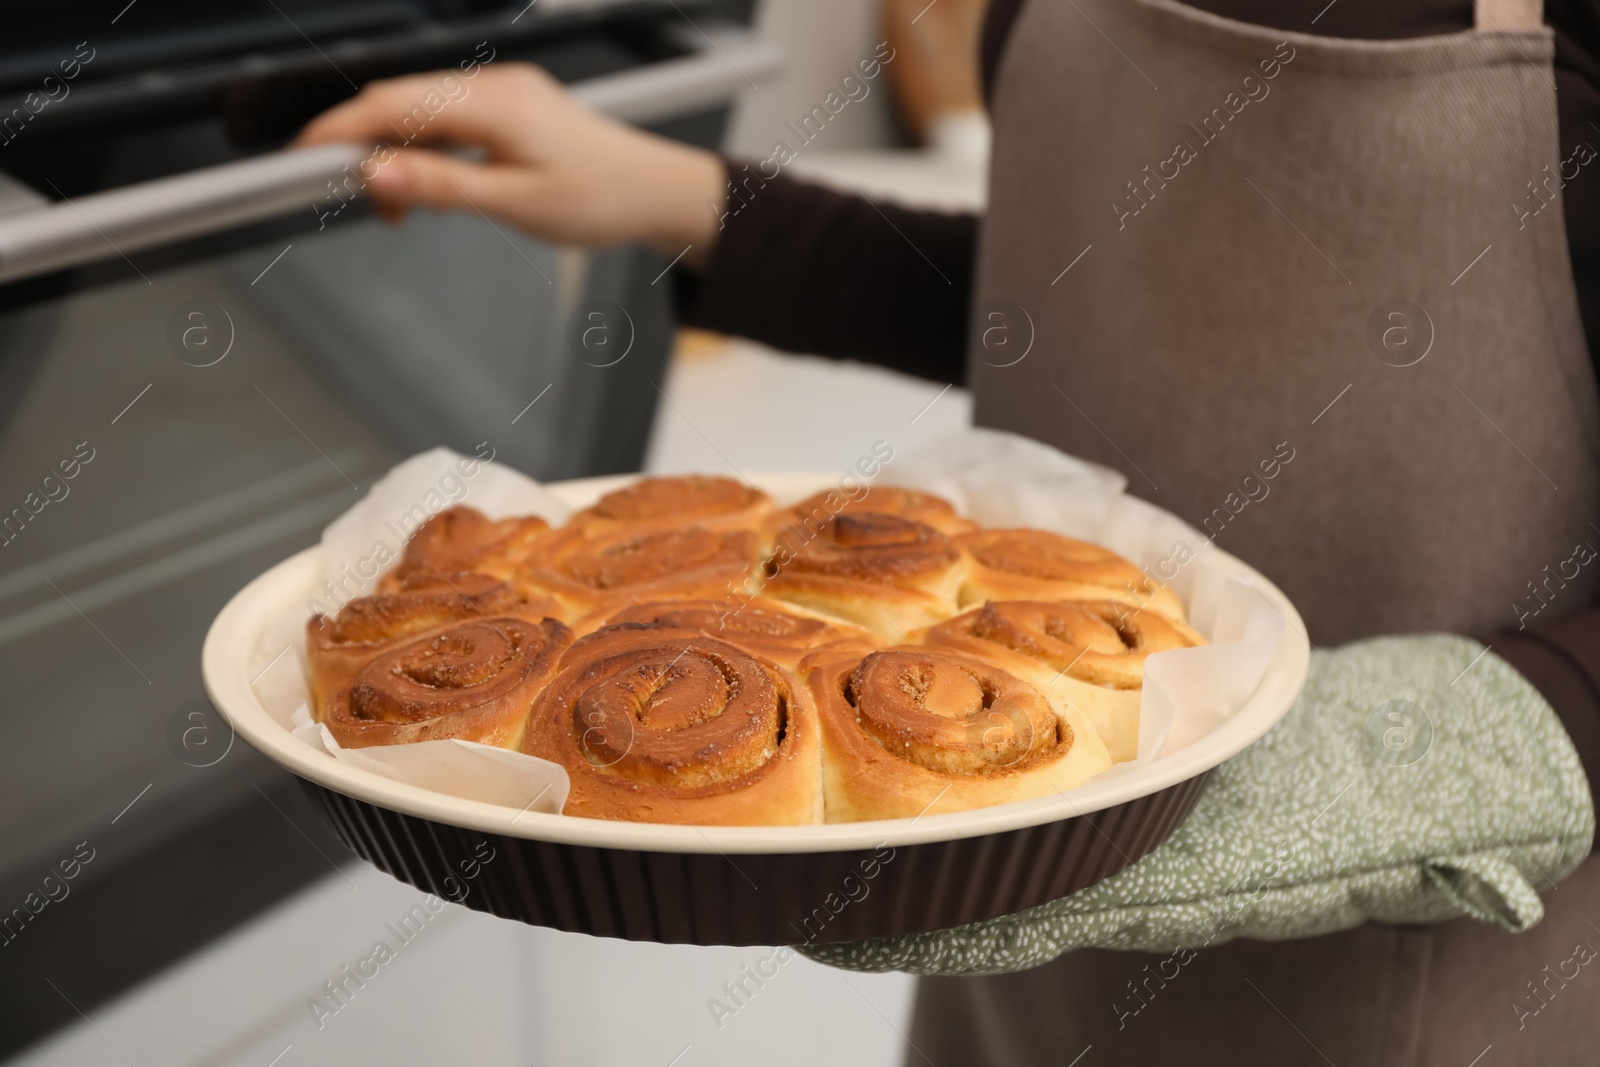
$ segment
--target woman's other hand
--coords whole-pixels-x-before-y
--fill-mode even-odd
[[[298,146],[344,141],[386,146],[361,168],[367,194],[384,217],[395,221],[412,207],[472,211],[503,220],[533,237],[561,244],[598,246],[638,241],[672,258],[692,246],[683,262],[702,265],[717,234],[725,180],[721,161],[715,154],[648,134],[589,110],[543,70],[524,64],[485,65],[473,78],[443,71],[371,83],[351,99],[314,119],[295,141]],[[441,147],[480,149],[482,162],[443,153]]]

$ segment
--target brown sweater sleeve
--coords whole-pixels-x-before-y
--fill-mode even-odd
[[[965,376],[965,344],[977,229],[975,216],[921,211],[840,193],[782,176],[761,183],[729,162],[730,181],[737,178],[743,196],[731,192],[716,245],[702,274],[682,272],[675,279],[679,318],[686,324],[748,337],[785,350],[866,361],[932,380],[961,384]]]
[[[1600,788],[1600,610],[1593,609],[1581,614],[1503,633],[1491,638],[1491,648],[1529,680],[1556,711],[1576,747],[1593,792]]]

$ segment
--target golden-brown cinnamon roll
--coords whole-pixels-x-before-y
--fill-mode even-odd
[[[524,752],[560,763],[569,771],[571,787],[564,813],[584,817],[701,825],[770,825],[818,823],[821,815],[817,724],[810,699],[788,671],[695,629],[624,623],[602,629],[579,640],[564,656],[560,671],[534,709],[522,747]]]
[[[613,611],[601,611],[573,625],[580,637],[609,624],[638,623],[693,629],[730,643],[792,671],[803,656],[820,649],[846,644],[864,653],[878,647],[878,642],[865,630],[766,598],[734,598],[669,600],[625,606]]]
[[[448,739],[460,739],[513,748],[520,744],[530,709],[555,672],[560,656],[573,641],[572,632],[558,620],[499,616],[456,623],[386,649],[364,666],[351,681],[331,692],[320,719],[343,747],[359,747]]]
[[[946,648],[985,659],[1034,684],[1060,712],[1075,707],[1093,724],[1114,761],[1121,762],[1137,757],[1144,664],[1151,653],[1194,646],[1198,641],[1155,612],[1141,612],[1115,600],[1056,603],[1012,601],[987,603],[928,630],[925,641],[928,646]]]
[[[733,479],[717,476],[687,475],[643,478],[623,488],[605,494],[593,505],[576,513],[571,520],[571,526],[586,528],[595,533],[608,533],[622,528],[690,524],[713,530],[754,529],[773,506],[767,493]]]
[[[550,528],[549,523],[536,515],[490,520],[474,507],[456,506],[440,512],[418,527],[405,547],[400,562],[380,579],[378,592],[396,592],[410,576],[426,573],[447,574],[477,570],[507,579],[521,559]]]
[[[409,576],[395,592],[352,599],[334,616],[315,615],[307,621],[306,638],[313,711],[320,712],[329,693],[352,678],[359,669],[392,644],[431,629],[460,621],[509,614],[536,621],[559,610],[553,598],[523,592],[487,574],[422,574]]]
[[[864,658],[825,651],[807,658],[799,668],[816,703],[821,728],[825,807],[827,822],[901,818],[962,810],[1065,792],[1112,765],[1103,743],[1086,719],[1060,716],[1037,688],[987,661],[940,649],[903,646],[871,653]]]
[[[891,515],[920,522],[948,535],[962,533],[977,529],[977,523],[960,515],[948,501],[934,494],[896,486],[874,486],[858,496],[850,497],[837,490],[821,491],[790,507],[772,512],[767,521],[771,536],[775,538],[788,529],[799,537],[816,536],[835,515],[869,512]]]
[[[764,594],[855,624],[887,643],[905,642],[910,634],[954,614],[962,576],[961,553],[947,536],[921,522],[878,513],[862,512],[836,515],[812,536],[789,528],[781,534],[762,571]]]
[[[568,526],[547,537],[516,573],[516,584],[555,596],[571,619],[624,604],[663,599],[719,597],[742,591],[757,569],[758,536],[750,530],[709,530],[696,526],[594,535],[583,527]]]
[[[1183,606],[1174,591],[1153,579],[1133,563],[1107,548],[1050,532],[1033,529],[985,529],[957,536],[956,541],[968,555],[967,574],[959,593],[962,608],[975,606],[986,600],[1034,600],[1039,601],[1114,600],[1157,613],[1188,629]]]

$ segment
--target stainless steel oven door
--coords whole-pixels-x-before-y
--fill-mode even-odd
[[[0,309],[0,671],[8,682],[0,773],[0,1057],[71,1019],[346,858],[284,776],[228,736],[202,699],[197,656],[206,625],[227,597],[261,570],[309,542],[399,457],[438,444],[494,454],[545,479],[638,468],[671,334],[661,259],[627,248],[593,255],[544,245],[475,215],[417,215],[395,228],[370,217],[233,248],[176,266],[148,267],[143,251],[291,209],[303,212],[347,154],[310,160],[272,155],[49,207],[24,195],[0,196],[0,272],[13,283],[105,255],[131,260],[126,278]],[[594,105],[632,121],[657,123],[714,112],[777,58],[764,44],[720,31],[715,46],[578,87]],[[65,862],[75,871],[65,900],[51,898]]]

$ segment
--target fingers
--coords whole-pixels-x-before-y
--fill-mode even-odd
[[[487,215],[513,216],[537,194],[538,176],[527,169],[466,161],[425,149],[402,149],[394,152],[393,157],[377,166],[373,175],[367,182],[366,191],[381,214],[387,217],[413,207],[481,212]]]
[[[449,141],[486,149],[495,158],[521,155],[521,136],[529,125],[550,110],[550,97],[569,104],[556,82],[538,69],[520,63],[482,69],[472,80],[449,70],[370,83],[354,97],[311,121],[296,140],[297,146],[348,140],[359,143],[422,144]]]
[[[392,220],[413,207],[471,212],[504,221],[534,237],[559,243],[599,245],[638,240],[671,243],[674,256],[681,251],[680,231],[705,229],[704,199],[720,194],[724,169],[714,156],[658,140],[595,113],[576,101],[549,75],[525,64],[483,68],[470,80],[448,71],[373,83],[355,97],[310,123],[297,141],[302,145],[342,141],[382,145],[359,169],[368,194],[381,216]],[[431,145],[469,146],[486,154],[487,163],[473,162],[423,146]]]

